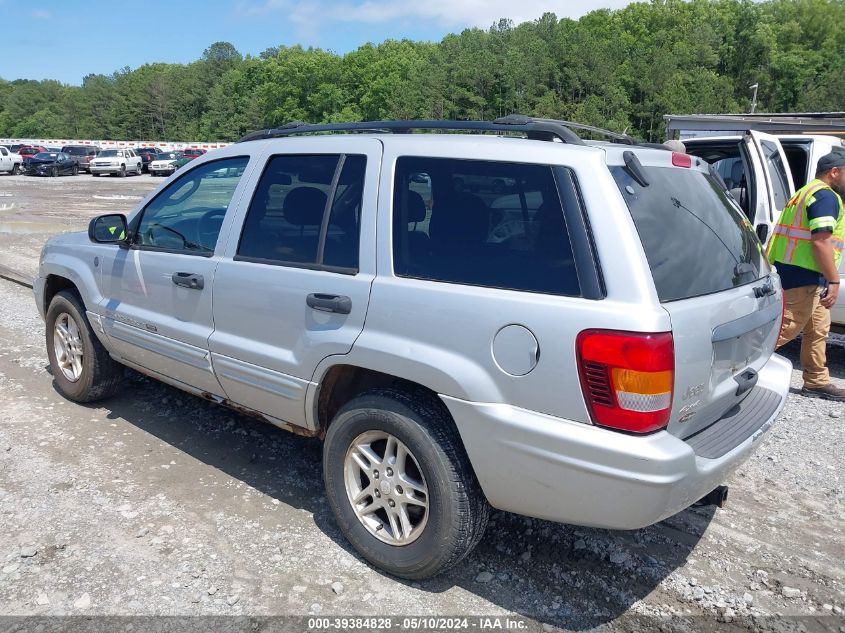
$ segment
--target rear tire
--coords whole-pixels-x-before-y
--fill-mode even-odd
[[[123,367],[112,359],[91,328],[85,314],[85,308],[76,292],[63,290],[53,297],[46,314],[46,342],[49,361],[57,389],[64,397],[77,402],[90,402],[112,396],[123,378]],[[70,356],[76,356],[78,361],[75,366],[66,359]],[[58,335],[62,327],[72,335]],[[73,354],[65,354],[69,349]],[[61,336],[65,336],[64,344]]]
[[[71,174],[73,176],[77,176],[79,172],[79,169],[77,165],[74,165],[72,169]]]
[[[91,175],[94,177],[99,177],[101,173],[91,172]]]
[[[455,428],[444,405],[432,395],[421,391],[411,393],[396,389],[377,389],[353,399],[338,412],[328,429],[323,452],[324,481],[329,502],[341,530],[350,543],[371,563],[393,575],[408,579],[430,578],[457,564],[477,545],[485,530],[490,510]],[[362,506],[391,504],[372,512],[361,512]],[[407,451],[407,457],[400,460],[398,446]],[[404,508],[403,522],[399,523],[399,508]],[[382,460],[377,463],[366,455],[376,455]],[[426,500],[424,512],[420,508],[420,499]],[[353,497],[358,497],[357,510],[353,503]],[[380,446],[384,447],[382,456],[377,455]],[[369,470],[379,470],[379,477]],[[372,493],[361,498],[367,489]],[[391,512],[397,522],[391,522]]]

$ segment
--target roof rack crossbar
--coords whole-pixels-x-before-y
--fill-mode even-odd
[[[580,145],[584,144],[580,137],[560,122],[523,117],[518,121],[507,117],[494,121],[417,120],[376,121],[322,124],[310,124],[299,122],[291,122],[276,128],[260,130],[249,133],[236,142],[240,142],[322,132],[378,132],[407,133],[415,129],[431,129],[484,132],[523,132],[530,138],[542,140],[552,140],[556,138],[565,143]]]

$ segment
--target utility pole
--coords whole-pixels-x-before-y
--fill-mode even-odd
[[[750,112],[751,114],[755,113],[757,102],[757,96],[759,84],[756,83],[748,87],[753,90],[752,103]]]

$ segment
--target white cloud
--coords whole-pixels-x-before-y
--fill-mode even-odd
[[[309,25],[313,28],[328,21],[376,24],[401,20],[422,20],[429,21],[451,28],[469,27],[474,26],[487,28],[502,18],[510,19],[517,23],[537,19],[545,12],[553,12],[559,17],[579,17],[593,10],[607,8],[614,9],[626,6],[632,0],[522,0],[518,3],[511,0],[373,0],[337,2],[297,0],[264,0],[260,5],[242,3],[241,11],[248,15],[256,15],[283,10],[289,12],[291,20],[301,27]]]
[[[53,18],[52,13],[46,10],[38,9],[31,12],[30,16],[35,19],[42,20],[49,20]]]

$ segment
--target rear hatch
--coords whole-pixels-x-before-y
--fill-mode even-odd
[[[782,315],[780,282],[765,260],[763,249],[750,223],[731,200],[723,184],[702,159],[667,152],[653,151],[634,154],[627,152],[626,164],[609,167],[636,225],[662,306],[670,314],[675,350],[674,394],[668,432],[685,438],[712,424],[750,394],[756,383],[756,376],[774,352]]]

